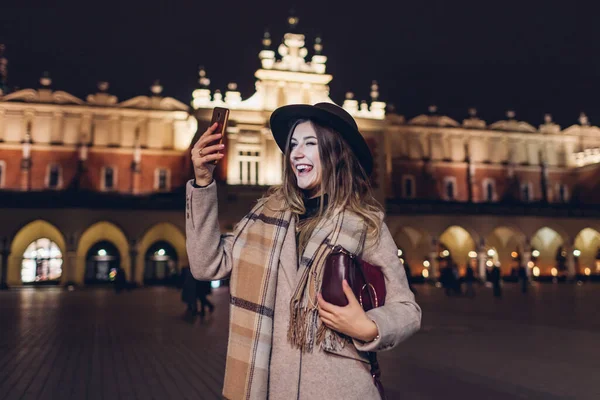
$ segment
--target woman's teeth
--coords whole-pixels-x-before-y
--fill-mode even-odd
[[[312,170],[312,166],[306,165],[297,165],[296,168],[299,174],[301,175],[309,172]]]

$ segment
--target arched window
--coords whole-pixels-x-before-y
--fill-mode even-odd
[[[89,249],[86,256],[85,284],[96,283],[106,283],[114,281],[118,267],[120,269],[120,253],[114,244],[108,241],[99,241]]]
[[[155,170],[155,181],[154,186],[155,190],[160,191],[168,191],[170,188],[170,171],[163,168],[159,168]]]
[[[484,197],[484,201],[488,202],[492,202],[496,200],[496,197],[495,182],[493,179],[487,178],[483,180]]]
[[[558,184],[558,189],[557,187],[558,195],[558,200],[562,203],[566,203],[569,201],[568,194],[568,189],[566,185],[561,183],[562,184]]]
[[[102,181],[101,186],[102,190],[110,191],[115,189],[117,185],[117,171],[115,167],[111,166],[104,166],[102,173]]]
[[[416,196],[415,184],[415,180],[414,176],[410,175],[403,175],[402,178],[402,197],[405,198],[415,198]]]
[[[531,200],[531,187],[530,183],[524,183],[521,187],[521,200],[524,202],[530,202]]]
[[[178,275],[177,264],[178,257],[174,247],[169,243],[165,241],[158,241],[149,247],[145,255],[144,284],[165,284],[176,283],[176,279]]]
[[[41,238],[31,243],[24,251],[21,272],[21,279],[23,283],[50,282],[58,282],[62,275],[62,267],[63,261],[61,251],[56,243],[47,238]]]
[[[51,189],[56,189],[60,187],[62,179],[61,168],[60,166],[56,164],[51,164],[48,169],[48,173],[46,182],[46,186]]]
[[[444,178],[444,191],[443,196],[445,200],[447,200],[451,201],[456,200],[457,195],[456,190],[456,178],[454,177],[448,177]]]

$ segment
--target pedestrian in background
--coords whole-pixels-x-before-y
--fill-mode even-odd
[[[521,265],[518,270],[518,277],[520,284],[522,293],[527,293],[528,288],[529,284],[529,280],[527,275],[527,271],[525,266]]]
[[[193,322],[194,321],[198,311],[197,306],[197,285],[198,283],[195,279],[192,274],[189,266],[186,266],[181,269],[181,276],[182,288],[181,299],[187,306],[184,316],[184,319],[189,322]]]
[[[215,308],[214,304],[207,299],[207,296],[211,294],[212,292],[211,282],[203,280],[198,280],[196,286],[196,292],[198,299],[200,302],[200,307],[199,314],[201,319],[204,319],[206,312],[206,308],[208,308],[210,313],[212,314]]]
[[[501,281],[501,272],[499,267],[495,265],[495,266],[492,267],[491,276],[490,278],[493,286],[493,292],[494,296],[499,298],[502,296]]]
[[[472,266],[468,265],[466,269],[465,278],[464,277],[466,288],[466,293],[465,291],[466,296],[470,298],[474,298],[475,296],[475,291],[474,286],[475,278],[474,271]]]

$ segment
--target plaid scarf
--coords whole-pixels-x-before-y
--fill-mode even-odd
[[[266,399],[268,395],[269,363],[271,354],[275,298],[280,257],[287,231],[293,216],[290,210],[283,211],[283,200],[273,197],[258,203],[242,220],[236,229],[233,247],[233,266],[230,283],[230,327],[223,394],[226,399]],[[300,260],[301,277],[291,301],[291,315],[288,337],[291,343],[305,351],[312,351],[318,331],[321,339],[318,343],[325,348],[334,348],[340,343],[338,334],[322,327],[318,318],[317,299],[324,262],[334,244],[339,244],[349,251],[359,255],[363,245],[365,228],[361,218],[347,211],[342,211],[333,218],[321,221],[308,243]]]

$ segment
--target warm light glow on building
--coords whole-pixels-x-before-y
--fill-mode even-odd
[[[486,264],[488,267],[492,267],[494,265],[492,261],[490,260],[489,259],[486,263]]]
[[[427,260],[426,259],[423,263],[423,265],[426,269],[427,268],[430,266],[430,262]]]
[[[591,149],[586,149],[581,152],[573,154],[573,158],[577,166],[580,167],[591,164],[595,164],[600,163],[600,148],[593,148]]]
[[[496,253],[494,249],[490,249],[487,251],[487,255],[490,257],[493,257]]]
[[[469,257],[471,258],[475,258],[477,257],[477,253],[474,251],[470,251],[468,254]]]
[[[591,274],[591,269],[588,267],[586,267],[584,271],[584,272],[586,276],[590,276]]]
[[[556,277],[558,275],[558,271],[557,268],[553,267],[551,270],[551,272],[552,276]]]
[[[527,265],[529,268],[533,268],[534,267],[534,263],[533,261],[529,261]]]
[[[404,263],[405,262],[403,258],[399,258],[399,260],[403,265]]]
[[[516,258],[518,257],[518,253],[515,251],[514,251],[511,253],[511,257]]]
[[[422,275],[424,278],[428,278],[429,276],[429,271],[427,269],[423,269],[422,271]]]
[[[451,253],[447,250],[445,250],[442,252],[442,256],[444,257],[448,257],[450,254]]]
[[[533,269],[533,275],[537,277],[539,277],[540,273],[540,271],[539,267],[535,266]]]
[[[532,255],[534,257],[538,257],[540,256],[540,252],[537,250],[533,250]]]

